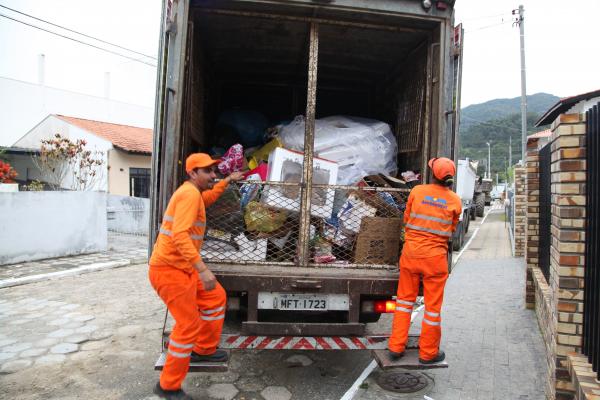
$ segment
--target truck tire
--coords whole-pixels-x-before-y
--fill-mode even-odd
[[[470,225],[470,211],[466,211],[468,212],[465,212],[463,217],[463,221],[465,225],[464,233],[465,237],[467,233],[468,233]]]
[[[477,216],[476,215],[476,210],[474,206],[471,206],[469,212],[471,221],[472,220],[476,220]]]
[[[478,193],[476,196],[475,200],[476,214],[478,217],[483,217],[484,215],[485,201],[485,194],[483,193]]]
[[[454,236],[453,234],[452,247],[453,251],[459,251],[462,246],[462,244],[464,236],[463,221],[460,221],[458,224]]]

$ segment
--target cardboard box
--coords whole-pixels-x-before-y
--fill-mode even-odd
[[[302,178],[303,168],[303,154],[301,153],[281,148],[275,148],[269,157],[269,168],[267,180],[275,182],[300,183]],[[261,202],[275,208],[299,212],[301,200],[300,195],[300,186],[272,186],[266,186],[261,197]],[[327,218],[332,214],[335,191],[333,189],[313,188],[311,203],[311,215],[316,217]],[[337,181],[338,165],[334,162],[318,158],[313,158],[313,184],[321,184],[334,185]]]
[[[399,259],[401,229],[403,223],[401,218],[363,217],[360,230],[356,241],[354,262],[358,264],[394,265],[398,263]]]

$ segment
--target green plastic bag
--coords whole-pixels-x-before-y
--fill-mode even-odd
[[[269,207],[254,201],[249,202],[245,210],[244,218],[247,230],[251,232],[271,233],[281,228],[287,219],[287,215],[285,211],[275,210]]]

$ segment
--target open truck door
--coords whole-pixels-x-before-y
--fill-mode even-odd
[[[157,95],[155,107],[155,116],[152,165],[151,204],[149,239],[149,253],[152,249],[162,218],[163,213],[182,173],[182,167],[181,163],[183,146],[179,143],[181,137],[182,113],[187,51],[189,0],[166,0],[163,6],[158,66],[157,71]]]

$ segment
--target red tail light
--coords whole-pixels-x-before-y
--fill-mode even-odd
[[[374,311],[377,313],[393,313],[395,310],[396,306],[396,302],[393,300],[376,300],[374,303]]]

